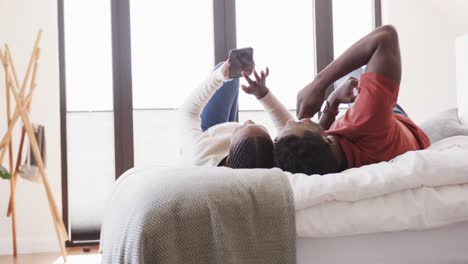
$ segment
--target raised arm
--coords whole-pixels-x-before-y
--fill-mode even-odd
[[[294,118],[290,113],[284,106],[274,95],[266,86],[266,78],[269,74],[269,70],[267,67],[265,71],[261,71],[260,76],[255,69],[254,74],[255,80],[253,80],[247,75],[244,72],[243,75],[249,85],[241,85],[241,89],[248,94],[254,95],[261,104],[270,117],[276,128],[278,132],[283,128],[288,120],[293,120]]]
[[[322,115],[319,121],[319,125],[325,130],[328,130],[334,122],[338,113],[339,105],[343,103],[346,104],[352,103],[356,100],[357,94],[355,94],[354,90],[358,85],[358,80],[352,77],[348,78],[341,86],[332,93],[330,95],[327,100],[327,106]]]
[[[313,117],[319,111],[322,104],[325,99],[325,93],[327,88],[338,79],[362,66],[367,65],[365,72],[375,72],[384,75],[400,84],[401,77],[401,63],[399,46],[397,33],[394,27],[387,25],[378,28],[354,44],[339,57],[318,74],[315,79],[298,93],[297,104],[297,113],[298,119]]]

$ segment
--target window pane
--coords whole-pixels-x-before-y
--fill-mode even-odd
[[[334,57],[336,58],[339,56],[354,43],[371,31],[373,27],[373,13],[372,0],[355,0],[351,1],[347,0],[333,0],[332,4],[333,8],[333,21]]]
[[[192,90],[209,75],[214,63],[212,0],[152,1],[132,0],[131,5],[131,17],[133,84],[134,128],[134,138],[135,166],[166,165],[172,164],[180,157],[179,134],[177,122],[177,112],[173,109],[179,107],[188,94]]]
[[[133,0],[131,4],[131,17],[133,84],[133,107],[139,109],[146,108],[177,108],[188,93],[209,74],[214,62],[213,35],[212,0],[149,1]]]
[[[64,1],[65,46],[67,115],[67,135],[68,199],[69,217],[72,239],[78,235],[91,234],[99,234],[103,210],[115,178],[114,130],[113,101],[112,58],[110,6],[110,1],[100,0],[92,0],[72,1]]]
[[[113,112],[76,112],[67,114],[67,134],[68,184],[69,216],[72,236],[78,234],[99,233],[102,218],[105,207],[115,179],[114,139]]]
[[[295,109],[297,92],[314,78],[314,45],[313,4],[311,0],[280,1],[256,0],[258,1],[236,0],[237,47],[253,47],[255,60],[257,69],[262,69],[267,65],[270,69],[270,75],[267,81],[268,86],[289,109]],[[241,92],[239,105],[241,110],[250,109],[263,109],[254,97]]]
[[[134,139],[135,165],[136,167],[159,166],[166,166],[173,165],[180,159],[180,132],[177,124],[178,118],[178,114],[177,110],[150,110],[134,110],[133,114],[134,122]]]
[[[113,110],[112,64],[112,55],[110,13],[110,1],[102,0],[87,0],[73,1],[69,0],[64,2],[64,9],[66,78],[67,111]]]

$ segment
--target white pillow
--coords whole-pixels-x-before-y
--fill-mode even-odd
[[[456,73],[457,97],[458,113],[460,121],[463,125],[468,126],[468,34],[460,36],[456,38]]]
[[[457,115],[457,110],[456,108],[444,111],[435,114],[428,119],[423,122],[419,124],[422,130],[426,133],[430,140],[432,144],[436,142],[446,138],[455,136],[460,135],[468,136],[468,126],[462,125]]]

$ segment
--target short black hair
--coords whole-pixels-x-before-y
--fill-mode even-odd
[[[339,168],[338,162],[333,153],[328,143],[323,139],[321,134],[306,132],[302,138],[295,135],[291,135],[280,138],[274,144],[274,159],[275,165],[285,171],[293,173],[302,173],[310,175],[315,174],[324,174],[338,172]]]
[[[239,141],[235,144],[230,147],[230,149],[226,164],[227,167],[236,168],[270,168],[274,167],[273,154],[273,143],[270,137],[264,137],[258,136],[256,137],[247,137]]]

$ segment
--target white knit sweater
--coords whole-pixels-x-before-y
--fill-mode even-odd
[[[228,80],[223,75],[221,71],[221,67],[212,72],[209,77],[194,90],[188,97],[179,110],[181,124],[180,124],[182,140],[182,157],[184,164],[189,165],[206,166],[215,167],[229,154],[230,138],[233,132],[240,124],[236,122],[229,122],[213,126],[203,132],[201,128],[201,121],[200,116],[201,112],[212,96],[223,84],[223,82]],[[259,100],[262,105],[271,118],[276,128],[279,130],[285,125],[287,121],[293,119],[292,115],[286,109],[270,91],[266,96]]]

